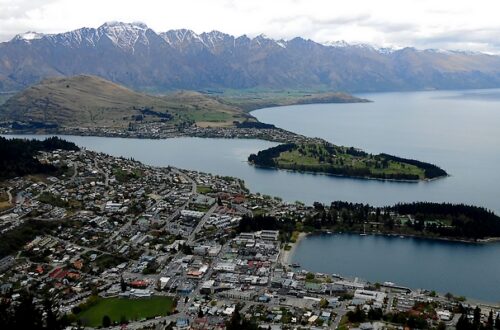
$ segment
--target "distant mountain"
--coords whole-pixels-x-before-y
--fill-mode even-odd
[[[500,57],[486,54],[455,51],[423,50],[404,48],[399,50],[379,49],[365,45],[351,45],[344,42],[322,44],[300,38],[289,40],[273,40],[262,35],[252,38],[245,36],[236,37],[216,31],[198,34],[190,30],[173,30],[162,33],[157,33],[142,23],[129,23],[111,22],[96,28],[84,28],[60,34],[46,35],[30,32],[17,36],[10,41],[0,44],[0,91],[20,90],[47,77],[86,74],[96,75],[131,88],[153,92],[177,89],[238,89],[261,88],[284,89],[316,89],[339,90],[350,92],[370,91],[500,87]]]
[[[255,120],[251,116],[234,106],[224,104],[213,98],[196,92],[179,92],[162,97],[154,96],[136,92],[122,86],[94,76],[82,75],[79,76],[47,79],[18,93],[7,100],[0,108],[0,121],[11,121],[68,127],[105,127],[126,128],[130,122],[165,121],[174,124],[185,122],[197,122],[200,126],[208,123],[219,125],[232,125],[234,121]]]

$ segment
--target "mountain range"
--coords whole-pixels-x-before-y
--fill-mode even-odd
[[[19,91],[48,77],[69,76],[84,74],[98,76],[137,90],[152,92],[160,92],[179,89],[214,91],[229,89],[259,89],[334,90],[350,92],[472,88],[488,88],[500,86],[500,56],[460,51],[420,50],[414,48],[390,49],[380,49],[367,45],[354,45],[341,42],[322,44],[298,37],[290,40],[275,40],[262,35],[252,38],[244,35],[237,37],[216,31],[198,34],[190,30],[183,29],[157,33],[142,23],[109,22],[97,28],[84,28],[64,33],[47,35],[31,32],[19,35],[7,42],[0,43],[0,92]]]

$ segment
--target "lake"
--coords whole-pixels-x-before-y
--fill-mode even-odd
[[[383,152],[436,164],[446,170],[451,176],[437,181],[411,184],[332,178],[316,181],[314,186],[306,185],[304,194],[320,201],[337,199],[369,203],[379,205],[392,204],[398,201],[426,201],[467,203],[484,206],[500,214],[500,90],[414,92],[365,94],[359,96],[371,99],[374,103],[344,104],[322,104],[291,106],[263,109],[252,112],[259,120],[303,135],[320,137],[336,144],[359,147],[374,154]],[[290,186],[295,187],[293,180]]]
[[[183,168],[239,177],[244,180],[251,191],[281,197],[286,201],[293,202],[298,200],[311,204],[316,201],[327,203],[338,200],[367,203],[377,206],[391,205],[398,202],[427,201],[465,203],[486,207],[500,214],[500,128],[500,90],[481,90],[477,91],[446,91],[366,94],[361,96],[375,101],[371,103],[349,104],[320,104],[291,106],[263,109],[251,112],[260,120],[288,130],[310,136],[318,136],[337,144],[358,147],[373,153],[383,152],[433,163],[445,169],[452,176],[430,182],[410,183],[357,179],[287,171],[255,168],[246,162],[248,155],[277,144],[259,140],[243,140],[184,138],[157,140],[92,137],[66,137],[80,146],[118,156],[130,157],[148,164],[162,166],[171,165]]]
[[[382,283],[388,281],[412,288],[420,288],[434,290],[443,293],[450,292],[456,295],[463,295],[485,301],[500,303],[500,243],[482,244],[473,244],[424,239],[391,237],[371,235],[365,236],[346,234],[338,234],[330,235],[324,234],[307,236],[299,242],[292,257],[291,262],[300,264],[301,268],[311,271],[327,273],[335,273],[351,277],[359,277],[374,282]],[[318,253],[318,251],[327,251],[327,253]]]
[[[246,162],[248,155],[277,144],[259,140],[244,140],[181,138],[159,140],[69,136],[65,138],[83,147],[117,156],[131,157],[150,165],[172,166],[243,178],[251,191],[277,196],[292,202],[298,200],[311,204],[315,201],[328,203],[335,200],[369,203],[373,205],[388,205],[401,201],[443,201],[468,203],[486,207],[500,214],[500,107],[500,90],[481,90],[477,91],[448,91],[368,94],[360,96],[372,99],[374,103],[352,104],[316,104],[263,109],[252,112],[259,120],[308,136],[318,136],[337,144],[359,147],[374,153],[385,152],[437,164],[450,173],[450,177],[430,182],[404,183],[357,179],[256,168]],[[392,281],[402,285],[447,291],[487,300],[499,301],[500,293],[500,244],[477,245],[425,240],[345,235],[330,237],[313,237],[303,240],[298,247],[294,259],[309,270],[364,277],[372,281]],[[327,255],[316,251],[328,251]]]

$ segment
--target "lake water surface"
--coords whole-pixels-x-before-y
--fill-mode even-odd
[[[500,89],[462,92],[445,91],[400,93],[382,93],[361,95],[375,102],[355,104],[322,104],[291,106],[263,109],[251,112],[260,120],[288,130],[310,136],[318,136],[337,144],[358,147],[373,153],[383,152],[433,163],[445,169],[452,176],[430,182],[408,183],[358,179],[266,169],[255,168],[246,162],[248,155],[277,144],[259,140],[244,140],[181,138],[159,140],[92,137],[66,137],[80,146],[118,156],[130,157],[148,164],[162,166],[168,165],[225,175],[235,176],[245,180],[251,191],[277,196],[291,202],[299,200],[311,204],[316,201],[327,203],[338,200],[367,203],[378,206],[391,205],[398,202],[427,201],[465,203],[486,207],[500,214],[500,96]]]
[[[335,273],[346,276],[363,278],[372,282],[382,283],[388,281],[412,288],[422,288],[437,291],[443,293],[450,292],[456,295],[463,295],[485,301],[500,303],[500,243],[482,244],[473,244],[424,239],[391,237],[370,235],[366,236],[344,234],[326,235],[309,235],[299,242],[292,257],[291,262],[298,263],[306,270],[326,273]],[[321,251],[328,253],[317,253]]]
[[[393,204],[400,201],[443,201],[468,203],[483,206],[500,214],[500,90],[480,90],[476,91],[446,91],[366,94],[361,96],[375,101],[371,103],[347,104],[320,104],[291,106],[263,109],[251,112],[260,120],[291,131],[314,137],[321,137],[336,144],[359,147],[373,153],[383,152],[433,163],[445,169],[452,176],[431,182],[410,183],[388,182],[299,173],[276,170],[254,168],[246,162],[248,155],[277,144],[265,141],[187,138],[160,140],[89,137],[67,137],[81,146],[119,156],[131,157],[148,164],[163,166],[169,165],[226,175],[231,175],[243,178],[252,191],[278,196],[288,201],[300,200],[309,203],[316,201],[328,203],[335,200],[342,200],[368,203],[379,206]]]
[[[500,213],[500,90],[480,90],[482,91],[387,93],[361,95],[375,102],[360,104],[318,104],[263,109],[252,112],[259,120],[305,135],[321,137],[337,144],[359,147],[374,153],[384,152],[437,164],[450,173],[450,177],[431,182],[403,183],[356,179],[255,168],[246,163],[248,155],[277,144],[258,140],[240,140],[185,138],[159,140],[69,136],[65,138],[83,147],[117,156],[130,157],[151,165],[165,166],[169,165],[242,178],[252,191],[281,197],[288,201],[300,200],[310,204],[315,201],[328,203],[335,200],[369,203],[375,205],[389,205],[401,201],[446,201],[480,205]],[[362,277],[371,281],[391,281],[414,288],[419,287],[468,296],[489,301],[500,301],[500,244],[477,245],[436,241],[369,236],[337,235],[306,238],[299,244],[293,259],[309,270]]]
[[[484,206],[500,214],[500,90],[478,90],[474,91],[445,91],[365,94],[360,96],[375,101],[371,103],[347,104],[321,104],[292,106],[263,109],[251,112],[261,121],[274,124],[279,127],[309,136],[317,136],[337,144],[358,147],[373,153],[383,152],[433,163],[445,169],[452,176],[437,181],[412,184],[351,180],[344,180],[336,178],[324,179],[314,188],[306,185],[305,192],[320,201],[336,199],[365,202],[378,205],[391,204],[398,201],[442,201],[466,203]]]

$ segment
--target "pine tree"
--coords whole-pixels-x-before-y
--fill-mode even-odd
[[[203,318],[204,315],[202,310],[200,306],[198,313],[198,318]]]
[[[492,330],[494,326],[493,312],[491,309],[490,311],[487,322],[486,327],[487,330]]]
[[[125,292],[127,288],[127,284],[125,282],[123,278],[123,277],[122,275],[120,279],[120,283],[121,291],[124,292]]]
[[[470,330],[471,326],[467,317],[466,313],[463,313],[460,317],[456,325],[456,330]]]
[[[237,330],[241,328],[241,316],[238,308],[236,308],[232,315],[230,320],[227,322],[226,327],[227,330]]]
[[[15,329],[25,329],[36,330],[43,329],[42,315],[39,310],[37,310],[33,302],[33,295],[26,293],[22,293],[20,299],[20,304],[16,309],[14,313],[14,318],[13,320]]]
[[[102,319],[102,326],[105,328],[109,327],[111,324],[111,320],[109,316],[108,315],[104,315]]]
[[[57,316],[54,312],[54,305],[52,301],[52,300],[47,297],[46,297],[43,304],[44,306],[44,310],[46,314],[46,319],[45,317],[46,323],[46,328],[49,329],[58,330],[56,329],[61,329],[62,327],[57,318]]]
[[[481,310],[480,308],[476,306],[475,310],[474,308],[474,313],[473,324],[476,329],[479,328],[481,321]]]

